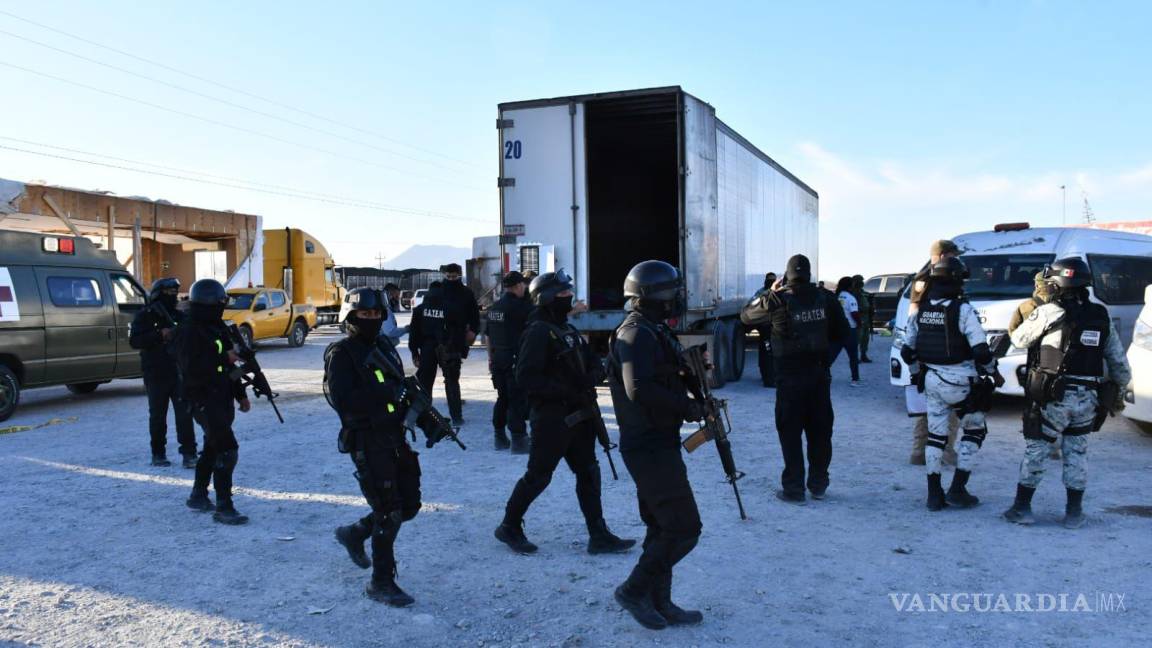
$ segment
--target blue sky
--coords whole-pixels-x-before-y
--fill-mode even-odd
[[[413,243],[468,245],[472,236],[495,233],[497,218],[495,105],[502,101],[630,88],[677,84],[716,107],[719,116],[821,193],[821,276],[914,270],[931,240],[1008,221],[1060,224],[1062,184],[1067,186],[1069,220],[1078,220],[1085,191],[1099,220],[1152,220],[1152,85],[1149,81],[1151,4],[1111,2],[935,2],[563,3],[201,2],[193,4],[41,1],[0,3],[0,10],[278,102],[278,106],[121,55],[0,13],[0,83],[5,89],[0,136],[454,217],[447,219],[332,205],[56,160],[0,149],[0,176],[165,198],[184,204],[262,213],[268,226],[299,226],[319,236],[344,265],[374,264],[376,255],[394,256]],[[13,34],[266,113],[259,115],[44,48]],[[52,75],[197,116],[178,115],[45,77]],[[6,139],[0,145],[47,150]]]

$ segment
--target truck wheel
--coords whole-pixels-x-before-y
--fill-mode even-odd
[[[79,395],[88,394],[94,392],[101,383],[95,382],[88,382],[84,383],[75,383],[66,385],[67,390],[73,394]]]
[[[0,364],[0,421],[7,420],[15,411],[19,402],[20,392],[20,387],[19,382],[15,374],[6,366]]]
[[[308,332],[307,324],[303,320],[297,319],[293,324],[289,332],[288,339],[289,346],[294,348],[302,346],[306,339]]]
[[[245,324],[238,327],[239,334],[247,347],[254,348],[254,336],[251,327]]]
[[[709,345],[710,359],[713,366],[711,373],[711,388],[716,389],[722,388],[727,382],[731,357],[731,349],[730,330],[723,321],[717,321],[712,324],[712,339]]]
[[[728,376],[728,380],[732,382],[739,382],[742,378],[745,369],[746,359],[745,329],[742,323],[737,320],[730,321],[731,349],[731,355],[730,370]]]

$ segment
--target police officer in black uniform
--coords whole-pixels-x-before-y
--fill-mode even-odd
[[[459,380],[463,360],[466,356],[473,332],[468,323],[467,312],[471,309],[468,300],[459,290],[472,294],[457,281],[458,288],[452,288],[448,282],[433,282],[420,305],[414,310],[409,330],[409,346],[414,363],[417,367],[417,378],[428,393],[432,393],[438,368],[443,372],[445,392],[453,425],[459,426],[463,423],[461,394]]]
[[[190,406],[192,415],[204,432],[203,451],[195,467],[195,477],[191,495],[187,501],[188,507],[205,512],[214,509],[208,494],[209,483],[214,483],[217,497],[213,519],[221,524],[238,525],[249,520],[234,508],[232,498],[233,473],[238,461],[238,445],[232,426],[235,416],[233,400],[239,403],[240,412],[249,412],[251,405],[240,379],[232,377],[231,370],[238,359],[222,317],[228,296],[224,286],[212,279],[202,279],[192,284],[189,295],[190,308],[188,324],[178,328],[175,345],[184,398]]]
[[[767,326],[775,361],[777,389],[775,419],[785,465],[782,475],[782,488],[775,493],[781,500],[792,503],[804,503],[806,486],[814,499],[823,499],[829,483],[828,469],[831,459],[834,415],[830,393],[830,376],[827,354],[829,347],[850,333],[849,325],[834,294],[811,283],[811,262],[803,255],[796,255],[789,259],[785,275],[786,284],[781,290],[767,293],[746,306],[740,317],[747,326]],[[805,482],[805,452],[802,437],[807,439],[808,474]]]
[[[177,438],[184,468],[195,468],[197,456],[197,446],[191,413],[180,396],[176,360],[169,346],[175,335],[177,327],[185,322],[186,316],[176,309],[180,281],[175,278],[160,278],[153,283],[149,297],[149,305],[136,314],[130,327],[129,344],[140,351],[141,364],[148,401],[152,460],[153,466],[170,466],[166,453],[167,415],[170,401],[174,413]]]
[[[763,326],[757,328],[758,336],[758,365],[763,387],[775,388],[775,371],[769,331],[768,327]],[[777,280],[777,274],[770,272],[765,275],[763,287],[753,297],[758,298],[770,292]]]
[[[620,431],[620,453],[636,485],[640,516],[647,528],[642,553],[630,576],[615,592],[615,599],[645,627],[659,629],[668,626],[701,623],[702,613],[681,609],[671,601],[672,568],[696,546],[702,528],[699,513],[681,455],[679,430],[684,421],[699,421],[703,416],[703,405],[690,398],[679,371],[682,349],[665,320],[683,315],[685,305],[682,276],[677,268],[665,262],[653,260],[634,265],[625,280],[624,289],[629,314],[614,336],[610,353],[609,382]]]
[[[459,378],[463,359],[467,358],[471,347],[480,329],[480,309],[473,291],[463,283],[461,266],[455,262],[440,267],[444,274],[443,289],[447,331],[448,331],[447,357],[448,361],[442,364],[445,380],[445,388],[448,399],[450,415],[455,426],[459,427],[464,421],[462,412],[463,402],[460,390]]]
[[[495,437],[495,449],[500,450],[511,447],[514,454],[526,454],[529,449],[526,427],[527,405],[515,379],[515,365],[521,336],[532,306],[523,298],[527,287],[521,274],[512,270],[502,280],[504,293],[486,312],[486,330],[489,352],[489,368],[497,397],[493,410],[492,419]],[[511,442],[505,432],[506,426],[511,432]]]
[[[561,459],[565,460],[576,477],[576,495],[589,532],[588,553],[593,554],[623,552],[636,542],[619,538],[610,532],[603,518],[600,469],[595,454],[596,435],[593,426],[584,420],[571,425],[564,419],[588,406],[579,399],[606,378],[603,367],[575,327],[566,320],[573,307],[573,285],[569,277],[561,270],[538,275],[531,283],[530,294],[536,307],[522,336],[516,367],[516,380],[524,391],[530,407],[531,446],[526,473],[516,484],[507,504],[504,519],[495,532],[496,538],[518,553],[533,553],[538,549],[523,533],[523,517],[534,500],[546,489]]]
[[[334,534],[357,566],[374,570],[365,593],[373,599],[395,607],[410,606],[415,600],[397,585],[394,543],[402,523],[415,518],[421,506],[419,455],[406,443],[404,421],[407,410],[403,403],[404,385],[397,377],[373,368],[367,359],[376,348],[402,373],[402,361],[390,338],[379,336],[386,304],[378,292],[369,288],[357,288],[349,292],[348,300],[352,307],[345,316],[346,338],[329,346],[325,353],[325,390],[341,421],[341,450],[350,453],[356,469],[355,474],[372,513],[349,525],[338,527]],[[371,536],[372,559],[366,555],[363,544]]]

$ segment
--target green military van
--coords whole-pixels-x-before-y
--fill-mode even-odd
[[[86,238],[0,230],[0,422],[10,417],[17,407],[22,389],[66,385],[73,393],[84,394],[113,379],[141,376],[140,354],[128,344],[129,326],[136,313],[146,306],[146,293],[109,251],[101,250]]]

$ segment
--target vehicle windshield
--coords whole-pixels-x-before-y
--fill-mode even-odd
[[[247,310],[251,308],[255,295],[248,293],[239,293],[237,294],[229,294],[229,299],[226,308],[236,310]]]
[[[1011,299],[1025,299],[1033,295],[1035,274],[1043,270],[1046,265],[1054,261],[1054,254],[1030,254],[1008,255],[998,254],[996,255],[964,255],[959,258],[965,263],[970,275],[964,286],[964,293],[972,300]]]

